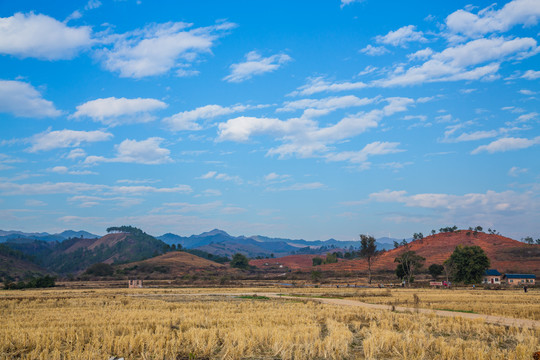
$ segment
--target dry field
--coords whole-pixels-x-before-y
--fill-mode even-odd
[[[460,318],[444,318],[431,315],[405,313],[321,304],[311,301],[289,300],[242,299],[232,296],[205,296],[204,293],[215,293],[217,289],[110,289],[94,290],[64,290],[0,291],[0,359],[109,359],[112,355],[130,359],[531,359],[534,351],[540,350],[540,329],[520,329],[486,324],[482,321],[473,321]],[[412,295],[405,291],[392,291],[392,298],[400,299]],[[223,293],[246,292],[246,289],[218,289]],[[503,292],[493,292],[501,295],[501,301],[507,301]],[[254,290],[263,296],[263,289],[249,289]],[[419,298],[428,298],[426,294],[418,293]],[[324,289],[311,289],[312,294]],[[201,295],[184,295],[197,292]]]

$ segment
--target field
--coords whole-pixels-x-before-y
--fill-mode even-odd
[[[0,359],[108,359],[113,356],[131,359],[531,359],[534,351],[540,350],[540,329],[518,328],[487,324],[483,321],[440,317],[435,315],[320,304],[300,297],[291,300],[266,298],[264,292],[278,292],[285,293],[285,289],[124,289],[0,291]],[[420,305],[447,308],[457,306],[458,298],[465,300],[479,312],[490,312],[489,308],[497,302],[517,304],[517,292],[475,290],[490,299],[486,302],[483,296],[468,296],[466,291],[392,289],[389,296],[386,289],[288,289],[288,293],[357,298],[368,302],[406,301],[410,306],[416,290]],[[524,310],[520,307],[506,316],[525,317]],[[539,304],[539,292],[529,292],[531,303]],[[259,296],[236,296],[235,293],[255,293]],[[533,314],[538,317],[538,308],[533,306]]]

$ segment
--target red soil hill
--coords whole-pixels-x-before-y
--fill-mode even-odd
[[[460,230],[455,232],[441,233],[429,236],[423,239],[411,242],[407,247],[403,246],[383,253],[372,262],[372,271],[395,270],[396,266],[394,259],[404,251],[411,250],[425,258],[425,268],[432,264],[442,264],[452,253],[457,245],[470,246],[475,245],[479,246],[485,251],[491,262],[490,268],[495,268],[501,272],[526,273],[540,274],[540,245],[529,245],[500,235],[488,234],[481,232],[475,234],[466,230]],[[265,261],[270,264],[279,263],[291,269],[297,269],[308,271],[313,270],[312,259],[316,255],[297,255],[280,258],[260,260],[253,260],[249,263],[263,269]],[[321,265],[322,270],[341,271],[354,271],[367,272],[367,261],[363,258],[353,260],[346,260],[333,264]]]

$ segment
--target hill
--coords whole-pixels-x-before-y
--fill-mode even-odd
[[[3,244],[0,244],[0,281],[5,279],[13,281],[23,280],[33,276],[40,276],[48,273],[47,271],[33,262],[31,258],[19,251],[14,250]]]
[[[9,241],[4,244],[10,247],[36,259],[36,263],[48,270],[60,274],[78,273],[93,264],[102,262],[111,264],[138,261],[162,254],[167,250],[167,245],[161,241],[145,233],[139,229],[129,227],[125,227],[124,232],[111,233],[102,237],[93,239],[81,238],[71,238],[61,242],[31,241]]]
[[[531,273],[540,274],[540,245],[528,245],[501,235],[471,232],[464,230],[435,234],[422,239],[413,241],[406,245],[383,253],[372,263],[372,269],[376,271],[386,270],[391,271],[395,270],[396,266],[394,259],[404,251],[411,250],[424,257],[426,267],[432,264],[442,264],[452,253],[457,245],[469,246],[478,245],[485,251],[491,262],[490,268],[495,268],[502,272]],[[367,261],[363,259],[358,259],[333,264],[323,265],[323,269],[328,270],[367,271]]]
[[[118,265],[118,269],[128,275],[135,276],[151,276],[152,278],[159,277],[160,274],[165,274],[167,278],[176,277],[189,273],[205,271],[221,271],[228,268],[226,265],[221,264],[181,251],[173,251],[165,254],[141,261]]]

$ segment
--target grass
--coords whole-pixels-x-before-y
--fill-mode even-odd
[[[239,295],[241,296],[237,296],[237,298],[243,299],[260,300],[270,300],[270,298],[265,296],[251,295]]]
[[[476,312],[469,310],[459,310],[451,309],[439,308],[434,309],[437,310],[453,312],[468,313],[470,313],[475,314]]]

